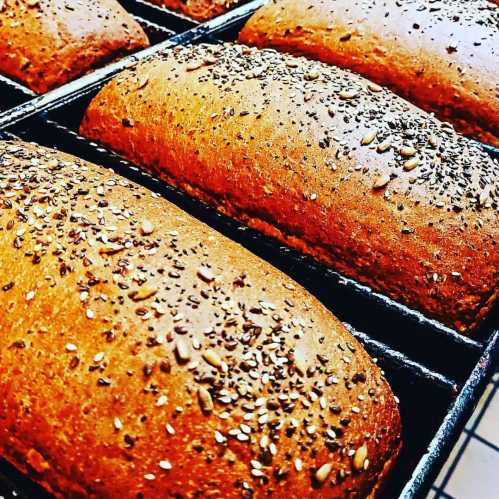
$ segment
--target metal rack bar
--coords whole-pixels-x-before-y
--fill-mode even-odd
[[[492,336],[490,341],[472,372],[468,380],[453,403],[443,422],[428,447],[427,451],[415,468],[410,479],[400,494],[400,499],[413,499],[425,496],[436,477],[448,454],[456,442],[461,431],[480,398],[490,377],[494,374],[499,362],[499,330],[496,330]]]

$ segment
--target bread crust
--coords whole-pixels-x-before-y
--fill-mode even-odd
[[[205,21],[220,15],[224,13],[231,8],[240,3],[240,0],[147,0],[153,3],[177,11],[197,21]]]
[[[275,53],[235,45],[183,47],[122,74],[102,89],[89,106],[81,126],[81,134],[106,145],[170,183],[216,206],[222,211],[310,255],[353,278],[461,331],[470,334],[495,304],[498,294],[499,268],[497,203],[498,165],[467,140],[403,100],[356,75],[326,65]]]
[[[440,119],[452,122],[460,132],[492,145],[499,146],[499,88],[498,84],[499,64],[499,9],[487,0],[441,0],[429,3],[422,0],[406,0],[402,2],[394,0],[273,0],[257,11],[250,19],[240,34],[240,42],[261,47],[272,47],[350,69],[380,84],[385,85],[425,110],[435,113]]]
[[[381,372],[361,346],[318,301],[277,270],[154,194],[112,173],[67,155],[22,142],[0,142],[0,454],[55,496],[68,498],[247,497],[342,497],[366,497],[384,474],[385,463],[396,457],[400,443],[400,419],[396,401]],[[320,485],[313,476],[325,463],[332,466]]]
[[[128,53],[148,46],[148,40],[140,25],[114,0],[4,0],[0,9],[0,72],[5,75],[21,82],[37,93],[42,93],[59,86],[85,73],[89,70]]]

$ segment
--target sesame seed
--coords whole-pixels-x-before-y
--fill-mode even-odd
[[[162,407],[166,405],[168,401],[168,397],[166,395],[162,395],[157,399],[156,403],[156,407]]]
[[[304,79],[308,81],[312,81],[318,79],[320,75],[318,68],[312,68],[312,69],[304,74]]]
[[[356,98],[358,95],[358,91],[354,89],[350,89],[346,90],[342,90],[339,94],[339,97],[343,100],[350,100]]]
[[[405,171],[411,171],[417,167],[419,165],[420,161],[418,158],[413,158],[409,160],[405,162],[404,163],[404,167],[403,165]]]
[[[295,351],[294,356],[294,364],[297,371],[301,376],[305,376],[306,372],[306,363],[303,354],[299,351]]]
[[[376,129],[369,131],[366,135],[365,134],[361,140],[361,145],[362,145],[366,146],[371,144],[374,140],[375,139],[377,134],[377,130]]]
[[[222,444],[226,442],[227,440],[225,436],[220,432],[219,431],[215,431],[215,439],[217,443]]]
[[[255,469],[262,469],[262,465],[259,461],[255,460],[251,460],[250,462],[251,466]]]
[[[384,89],[382,87],[372,82],[369,82],[368,85],[368,89],[373,92],[380,92]]]
[[[75,352],[77,350],[77,346],[75,344],[71,343],[67,343],[65,347],[68,352]]]
[[[96,363],[100,363],[104,358],[104,352],[99,352],[94,356],[93,361]]]
[[[162,460],[159,462],[159,466],[162,470],[166,470],[167,471],[172,469],[172,465],[170,461],[168,460]]]
[[[267,435],[263,435],[261,439],[260,440],[260,447],[264,449],[267,447],[269,443],[269,439]]]
[[[417,151],[414,147],[410,146],[405,146],[400,149],[400,153],[402,157],[410,157],[414,156],[417,152]]]
[[[154,287],[151,287],[143,286],[135,290],[130,291],[128,294],[129,298],[136,302],[145,300],[153,296],[157,293],[158,289]]]
[[[377,152],[382,153],[386,152],[387,151],[391,148],[391,144],[390,140],[385,140],[377,146]]]
[[[254,477],[260,477],[264,476],[264,472],[259,469],[253,469],[252,468],[251,473]]]

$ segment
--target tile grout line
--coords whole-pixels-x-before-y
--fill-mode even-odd
[[[464,432],[470,435],[474,439],[480,442],[493,450],[498,453],[499,453],[499,446],[496,445],[486,439],[475,433],[472,433],[468,430],[464,430]]]

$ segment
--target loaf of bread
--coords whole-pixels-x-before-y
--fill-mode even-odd
[[[21,82],[37,93],[42,93],[61,85],[106,62],[148,45],[147,37],[138,23],[114,0],[0,0],[0,73]]]
[[[153,3],[177,11],[197,21],[205,21],[222,14],[240,2],[240,0],[147,0]]]
[[[121,74],[105,86],[92,101],[81,125],[81,134],[104,144],[164,179],[252,226],[330,265],[335,269],[463,332],[472,332],[498,299],[499,282],[498,165],[477,147],[445,125],[386,90],[344,70],[267,50],[262,51],[238,45],[203,46],[177,49]]]
[[[379,368],[372,362],[362,347],[318,301],[274,268],[154,194],[103,169],[49,149],[17,142],[0,142],[0,454],[57,497],[114,498],[204,497],[234,498],[366,497],[378,489],[397,455],[400,444],[400,423],[397,403]]]
[[[499,147],[499,8],[488,0],[403,0],[272,0],[254,14],[240,34],[241,42],[260,47],[271,47],[316,59],[355,71],[380,84],[385,85],[425,110],[436,113],[440,119],[452,122],[460,132]]]

